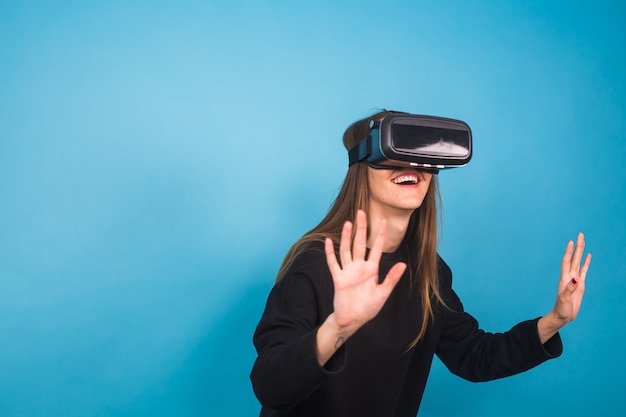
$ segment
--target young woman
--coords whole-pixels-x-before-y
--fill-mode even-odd
[[[437,177],[430,172],[408,169],[375,169],[360,161],[351,166],[335,203],[321,223],[296,242],[285,258],[254,337],[258,355],[251,374],[253,388],[262,405],[261,416],[316,416],[403,417],[417,414],[434,354],[455,374],[472,381],[485,381],[520,373],[561,354],[562,348],[558,330],[577,316],[584,292],[585,278],[591,259],[590,253],[581,265],[585,238],[579,233],[576,243],[570,241],[565,248],[555,306],[549,313],[538,319],[522,322],[505,333],[487,333],[479,329],[477,321],[466,312],[451,286],[451,270],[437,254]],[[384,111],[354,123],[344,134],[344,145],[349,150],[370,133],[370,121],[382,119],[390,113]]]

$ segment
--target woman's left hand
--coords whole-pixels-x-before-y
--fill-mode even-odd
[[[573,241],[568,241],[561,265],[561,273],[555,305],[552,311],[547,315],[541,318],[538,323],[538,328],[540,338],[543,344],[549,339],[562,327],[576,318],[580,309],[585,289],[585,282],[587,273],[591,260],[591,254],[587,254],[581,267],[585,244],[583,233],[579,233],[575,245]]]

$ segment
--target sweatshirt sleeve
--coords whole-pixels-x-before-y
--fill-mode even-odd
[[[275,286],[269,295],[265,311],[254,334],[254,342],[258,355],[250,376],[255,394],[264,407],[286,411],[292,408],[299,402],[307,398],[332,374],[341,370],[345,361],[345,346],[341,347],[327,364],[323,368],[318,362],[316,352],[316,333],[322,318],[326,316],[324,306],[319,304],[328,302],[320,299],[320,285],[301,267],[300,272],[296,271],[288,274]]]
[[[557,357],[562,353],[562,343],[558,333],[543,345],[540,340],[537,328],[537,319],[524,321],[516,325],[506,332],[502,333],[489,333],[480,329],[477,320],[464,311],[462,303],[451,287],[451,274],[448,267],[448,280],[442,284],[448,306],[445,317],[446,320],[436,352],[438,356],[451,372],[465,379],[476,382],[486,381],[513,375],[530,369],[549,359]]]

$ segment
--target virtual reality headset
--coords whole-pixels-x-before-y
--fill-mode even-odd
[[[370,121],[371,133],[363,139],[349,151],[349,166],[362,161],[366,162],[370,167],[379,169],[414,168],[437,172],[441,169],[460,167],[468,163],[472,155],[472,135],[469,126],[463,121],[439,117],[419,115],[397,112],[393,112],[382,119]]]

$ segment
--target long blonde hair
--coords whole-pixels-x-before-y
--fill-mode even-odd
[[[433,175],[430,186],[420,208],[414,211],[410,219],[404,242],[408,246],[409,260],[408,270],[411,287],[418,286],[423,308],[420,332],[408,348],[414,347],[423,337],[430,321],[434,320],[434,303],[438,301],[445,306],[439,290],[437,270],[437,247],[438,223],[437,214],[440,203],[437,176]],[[280,280],[297,257],[313,242],[323,242],[328,236],[337,246],[340,241],[342,227],[346,220],[355,221],[357,210],[363,210],[368,213],[369,192],[367,171],[368,167],[366,163],[356,163],[349,168],[338,196],[324,219],[315,227],[300,238],[291,248],[284,259],[277,275],[276,282]],[[388,115],[389,111],[382,111],[364,119],[354,122],[343,134],[343,145],[349,150],[371,132],[370,120],[378,120]]]

